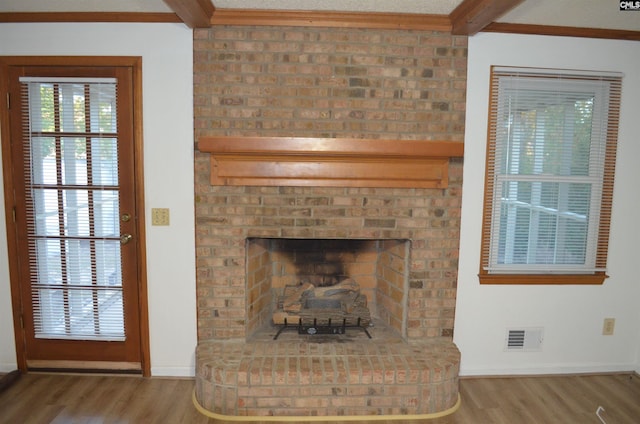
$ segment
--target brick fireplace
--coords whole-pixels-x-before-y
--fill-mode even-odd
[[[458,399],[457,373],[461,356],[452,342],[456,277],[462,163],[458,159],[449,159],[441,169],[441,160],[423,159],[422,167],[442,170],[439,182],[430,178],[415,183],[438,188],[356,187],[371,181],[352,176],[333,178],[345,161],[370,163],[378,157],[372,152],[356,159],[348,147],[364,143],[368,146],[385,146],[376,150],[387,159],[389,169],[402,169],[397,162],[422,160],[419,156],[423,149],[387,149],[387,141],[332,139],[346,150],[338,158],[319,149],[313,152],[314,169],[309,174],[309,181],[328,180],[333,187],[287,185],[292,184],[288,166],[303,167],[307,157],[298,150],[288,156],[279,146],[275,155],[269,146],[279,139],[240,139],[221,137],[202,144],[201,149],[212,155],[205,167],[199,200],[206,213],[199,214],[198,318],[200,337],[197,353],[196,395],[200,406],[219,416],[344,416],[344,415],[404,415],[422,417],[454,408]],[[366,297],[373,325],[365,332],[369,339],[355,328],[353,334],[314,335],[287,333],[279,337],[281,328],[274,318],[279,300],[288,288],[310,284],[329,288],[345,279],[358,282],[358,292]],[[265,186],[247,186],[223,171],[227,160],[235,163],[234,172],[245,167],[253,173],[242,178],[260,179]],[[260,141],[260,155],[235,146]],[[301,139],[286,139],[286,144],[298,145]],[[266,173],[260,164],[272,162],[279,166],[266,167]],[[393,183],[407,185],[403,178]],[[292,183],[300,184],[297,174]]]
[[[438,183],[380,186],[317,183],[241,182],[246,176],[211,177],[216,173],[235,169],[212,161],[211,152],[200,145],[195,160],[198,327],[196,399],[204,409],[221,415],[268,416],[432,414],[452,407],[457,399],[458,352],[452,342],[456,292],[463,161],[457,157],[445,158],[445,179],[437,172]],[[201,142],[208,137],[301,137],[329,139],[417,140],[460,143],[463,139],[466,38],[437,32],[235,27],[195,30],[195,87],[196,135]],[[371,342],[361,333],[346,336],[347,342],[287,335],[274,341],[270,315],[274,299],[271,292],[296,279],[283,262],[255,267],[257,257],[276,257],[281,241],[358,240],[377,254],[403,248],[405,267],[392,288],[374,270],[361,278],[375,318]],[[383,170],[385,162],[372,162],[361,169]]]

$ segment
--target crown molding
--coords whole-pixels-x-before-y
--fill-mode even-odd
[[[0,14],[0,23],[36,23],[59,22],[63,23],[76,22],[126,22],[130,23],[134,22],[141,23],[179,23],[184,21],[175,13],[158,13],[136,12],[5,12]]]
[[[500,23],[495,22],[486,26],[482,31],[483,32],[520,34],[558,36],[610,39],[636,41],[640,41],[640,31],[606,29],[596,28],[587,28],[575,27],[522,24]]]

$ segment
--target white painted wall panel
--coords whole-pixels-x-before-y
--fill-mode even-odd
[[[637,224],[640,197],[638,193],[640,145],[638,138],[640,125],[640,43],[608,40],[498,34],[479,34],[469,39],[468,81],[463,199],[458,295],[455,326],[455,340],[462,352],[461,375],[523,374],[616,371],[637,369],[640,340],[640,279],[638,275],[640,228]],[[484,181],[490,65],[617,71],[624,73],[622,104],[609,259],[609,279],[601,286],[515,286],[479,285],[477,274],[479,270],[481,216]],[[544,327],[544,341],[541,352],[504,352],[505,328]],[[602,337],[603,320],[607,316],[616,318],[615,335]]]

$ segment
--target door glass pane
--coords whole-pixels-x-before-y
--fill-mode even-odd
[[[107,185],[116,186],[118,183],[118,158],[117,139],[108,137],[91,138],[92,165],[91,170],[92,180],[94,185]]]
[[[81,340],[105,339],[110,340],[122,340],[123,314],[122,294],[121,290],[111,289],[75,289],[71,288],[39,289],[33,289],[33,299],[36,300],[34,311],[35,324],[38,329],[36,337],[41,338],[51,338]]]
[[[24,156],[29,166],[25,167],[28,236],[30,248],[31,288],[36,338],[59,338],[79,340],[124,340],[125,334],[123,314],[119,208],[118,173],[116,125],[116,80],[103,78],[78,81],[31,79],[23,80],[23,95],[28,98],[28,117],[30,132],[24,135]]]
[[[36,227],[34,231],[37,236],[51,235],[74,237],[117,237],[120,231],[118,218],[119,204],[118,194],[117,190],[97,189],[92,190],[80,189],[67,189],[49,187],[45,188],[33,188],[32,192],[35,200],[35,219]]]

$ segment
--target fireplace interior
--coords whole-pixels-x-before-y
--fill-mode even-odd
[[[362,326],[385,325],[400,337],[406,337],[408,268],[409,240],[386,240],[254,238],[248,238],[247,243],[247,279],[248,291],[247,322],[249,339],[261,332],[271,332],[275,326],[301,323],[309,326],[311,322],[326,326],[330,320],[333,325]]]

